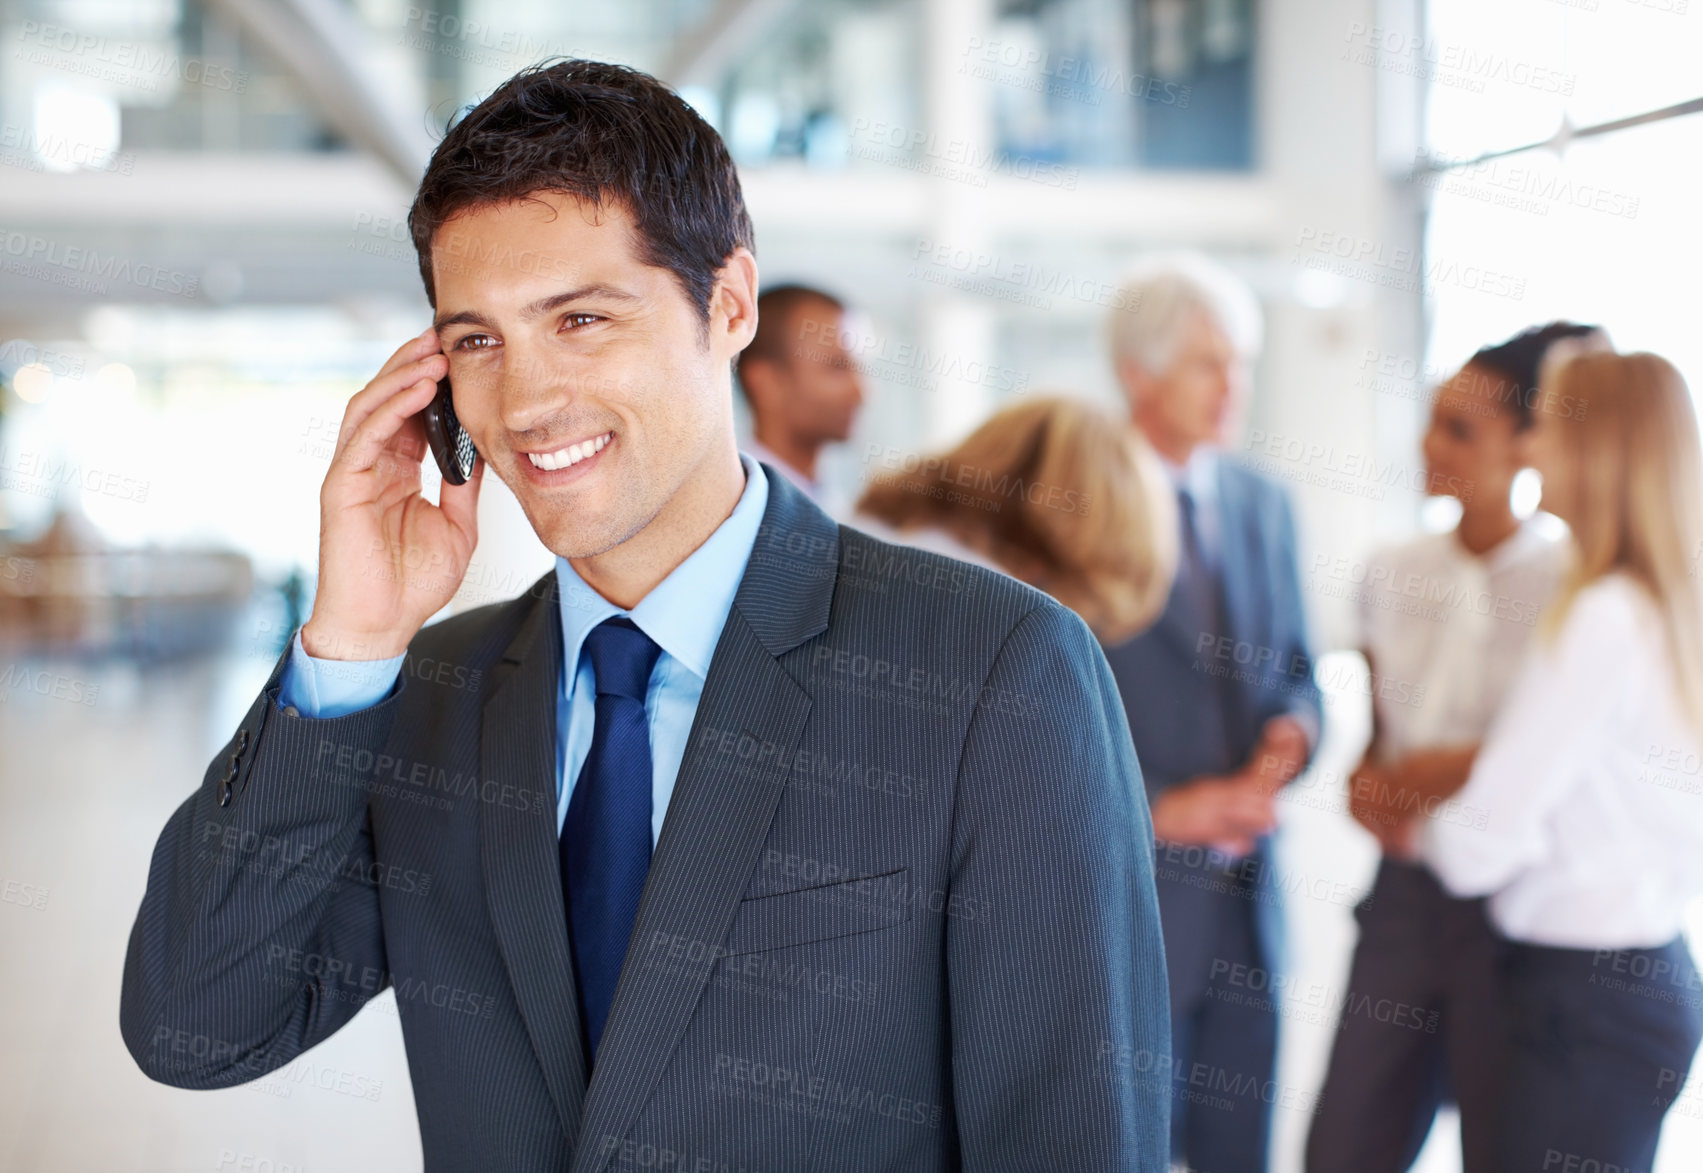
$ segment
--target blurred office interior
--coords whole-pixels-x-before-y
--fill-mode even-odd
[[[938,450],[1015,397],[1051,390],[1117,405],[1104,328],[1111,293],[1133,260],[1154,250],[1200,249],[1236,271],[1261,298],[1265,340],[1233,448],[1283,479],[1300,517],[1303,585],[1328,703],[1324,750],[1282,804],[1296,988],[1340,988],[1377,849],[1342,809],[1341,780],[1368,736],[1366,674],[1336,565],[1390,540],[1450,523],[1450,503],[1414,489],[1431,388],[1478,347],[1554,317],[1605,324],[1620,350],[1653,349],[1703,386],[1694,279],[1703,266],[1702,10],[1674,0],[626,0],[0,0],[0,884],[1,1171],[410,1170],[421,1162],[401,1038],[389,993],[328,1043],[256,1084],[204,1094],[147,1082],[117,1035],[119,973],[155,835],[204,770],[312,602],[320,486],[347,398],[430,319],[404,218],[426,159],[449,117],[525,65],[558,54],[622,61],[679,88],[725,138],[741,168],[764,284],[798,279],[836,292],[858,311],[867,402],[852,441],[827,454],[825,478],[854,495],[884,453]],[[452,610],[514,596],[552,565],[498,480],[484,484],[481,548]],[[1335,1021],[1301,1004],[1283,1020],[1274,1170],[1294,1173]],[[1703,1091],[1687,1091],[1667,1118],[1658,1173],[1703,1168]],[[1460,1168],[1445,1113],[1418,1165],[1426,1173]]]

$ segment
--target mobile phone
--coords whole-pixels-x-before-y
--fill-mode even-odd
[[[460,423],[454,411],[449,377],[439,379],[437,393],[421,414],[427,440],[445,483],[457,486],[467,482],[473,471],[478,454],[469,435]]]

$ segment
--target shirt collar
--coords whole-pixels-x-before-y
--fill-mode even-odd
[[[629,611],[617,607],[585,584],[566,558],[558,556],[556,566],[563,636],[564,690],[572,696],[583,642],[591,629],[612,616],[626,615],[667,654],[702,679],[706,678],[711,659],[747,565],[768,500],[768,478],[755,460],[742,453],[739,458],[747,480],[733,512],[708,538]]]
[[[1209,504],[1216,497],[1216,455],[1210,446],[1201,445],[1194,448],[1184,464],[1179,465],[1161,454],[1159,458],[1175,490],[1186,486],[1197,505]]]
[[[744,450],[756,459],[767,463],[813,500],[818,500],[821,492],[821,486],[818,482],[807,477],[799,470],[793,467],[753,437],[744,446]]]

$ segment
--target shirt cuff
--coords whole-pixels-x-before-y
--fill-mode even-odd
[[[395,684],[406,653],[382,660],[350,661],[316,659],[304,652],[299,628],[293,636],[289,661],[280,679],[278,705],[281,710],[293,706],[301,716],[317,718],[340,717],[372,706],[385,699]]]

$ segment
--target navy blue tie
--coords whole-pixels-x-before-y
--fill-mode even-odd
[[[1181,538],[1177,582],[1201,634],[1222,635],[1224,629],[1218,581],[1205,550],[1195,498],[1187,487],[1180,486],[1176,489]]]
[[[1182,598],[1196,652],[1195,667],[1208,672],[1219,703],[1213,708],[1193,712],[1190,735],[1213,746],[1227,746],[1238,700],[1228,673],[1238,667],[1233,654],[1227,659],[1221,654],[1218,639],[1226,633],[1220,576],[1215,572],[1205,549],[1196,499],[1187,487],[1178,485],[1177,496],[1180,530],[1179,562],[1176,577],[1176,589]]]
[[[560,840],[562,876],[588,1064],[598,1048],[628,945],[652,853],[652,769],[645,703],[648,681],[661,649],[628,619],[616,616],[601,623],[585,637],[585,651],[590,657],[595,680],[595,723],[591,745],[571,797]]]

